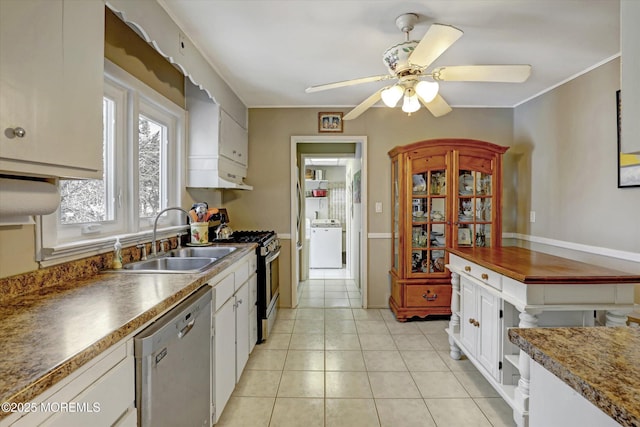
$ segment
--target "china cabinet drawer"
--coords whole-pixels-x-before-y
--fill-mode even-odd
[[[406,305],[409,307],[429,307],[446,306],[450,305],[451,293],[451,286],[447,285],[406,285]]]
[[[452,254],[451,253],[449,261],[451,265],[477,279],[496,289],[501,290],[502,286],[501,275],[493,271],[483,267]]]

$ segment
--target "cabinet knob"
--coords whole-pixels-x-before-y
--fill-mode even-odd
[[[11,137],[15,137],[22,138],[26,135],[26,132],[24,128],[20,127],[16,127],[12,129],[10,128],[9,127],[6,131],[7,136]]]
[[[475,325],[476,321],[475,319],[471,318],[468,319],[468,320],[470,324]]]
[[[470,272],[471,271],[471,267],[469,266],[465,266],[464,269],[466,272]]]
[[[484,273],[482,275],[481,273],[481,278],[484,280],[488,280],[489,278],[488,274]]]
[[[476,319],[473,324],[475,327],[479,327],[480,325],[480,324]]]

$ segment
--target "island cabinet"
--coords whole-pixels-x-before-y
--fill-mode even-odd
[[[524,426],[528,424],[530,385],[530,357],[509,341],[508,329],[513,327],[526,328],[558,326],[565,327],[570,326],[589,327],[598,324],[593,311],[601,310],[606,312],[606,326],[624,326],[627,319],[626,314],[634,308],[634,286],[640,283],[639,276],[516,247],[449,247],[449,261],[446,267],[451,273],[452,296],[451,301],[451,317],[448,330],[451,358],[458,359],[464,354],[512,408],[517,426]]]
[[[390,273],[392,286],[389,304],[397,319],[402,322],[414,316],[422,318],[432,315],[450,315],[451,289],[449,271],[444,268],[449,259],[446,249],[460,247],[482,247],[501,246],[501,187],[502,155],[508,148],[483,141],[464,139],[436,139],[418,142],[392,149],[389,153],[392,163],[392,264]]]
[[[103,148],[102,127],[104,52],[104,0],[23,0],[0,2],[0,130],[0,174],[74,178],[102,178]]]

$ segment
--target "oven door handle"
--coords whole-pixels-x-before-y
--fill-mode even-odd
[[[270,263],[276,259],[277,259],[280,254],[280,248],[278,248],[278,250],[274,253],[267,257],[265,261],[266,263]]]

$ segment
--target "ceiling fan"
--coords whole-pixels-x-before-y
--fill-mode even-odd
[[[396,79],[396,82],[375,92],[343,117],[344,120],[351,120],[356,118],[369,108],[382,99],[386,106],[394,107],[403,96],[402,110],[409,114],[419,110],[422,103],[436,118],[442,116],[453,110],[439,93],[439,82],[454,81],[477,82],[506,82],[519,83],[527,80],[531,72],[531,65],[490,65],[440,66],[427,73],[427,68],[456,41],[463,35],[462,31],[450,25],[432,24],[422,40],[410,40],[409,35],[420,17],[414,13],[405,13],[396,18],[396,25],[406,36],[406,41],[388,48],[383,55],[383,60],[388,69],[389,74],[361,78],[313,86],[306,89],[308,93],[372,82]]]

